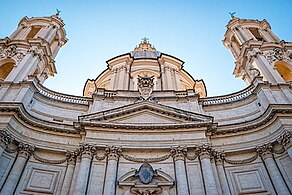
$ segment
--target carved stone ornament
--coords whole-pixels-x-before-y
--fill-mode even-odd
[[[137,174],[140,180],[143,184],[147,184],[151,183],[151,182],[153,179],[154,175],[154,171],[151,165],[147,163],[143,164],[142,164],[139,169]]]
[[[186,155],[187,151],[187,148],[185,147],[180,146],[176,147],[172,147],[170,151],[171,154],[175,160],[183,160]]]
[[[113,160],[119,160],[117,159],[121,156],[122,152],[122,149],[118,147],[112,146],[105,148],[105,153],[108,158],[108,159]]]
[[[291,55],[290,51],[284,52],[284,50],[280,48],[276,47],[273,50],[265,54],[266,59],[271,63],[272,63],[277,60],[291,60]]]
[[[16,50],[17,46],[15,45],[10,45],[12,46],[4,47],[5,46],[0,47],[0,58],[4,58],[8,57],[9,58],[13,57],[16,53]]]
[[[143,76],[138,75],[138,87],[140,94],[140,98],[144,100],[146,100],[150,99],[151,95],[153,91],[154,81],[154,76],[148,76],[147,74],[143,74],[145,75]]]

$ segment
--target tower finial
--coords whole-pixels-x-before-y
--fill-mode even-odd
[[[142,43],[148,43],[146,42],[150,39],[146,37],[140,39],[144,42]]]
[[[57,12],[56,14],[58,17],[61,11],[58,9],[56,9],[56,13]]]
[[[232,14],[230,11],[229,13],[231,17],[232,18],[236,17],[234,16],[236,12],[232,12]]]

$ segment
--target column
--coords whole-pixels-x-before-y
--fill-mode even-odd
[[[67,168],[64,180],[62,187],[61,192],[62,195],[68,195],[70,191],[70,188],[73,177],[76,161],[76,153],[72,152],[71,153],[67,153]]]
[[[81,159],[79,155],[76,160],[76,165],[75,165],[73,177],[71,182],[69,194],[73,194],[74,190],[77,180],[78,175],[81,162]]]
[[[287,187],[283,178],[280,172],[274,159],[272,154],[272,150],[273,148],[271,144],[266,144],[264,145],[256,148],[258,153],[262,158],[269,174],[273,184],[277,193],[283,195],[287,195],[291,194],[289,191],[288,187]]]
[[[116,184],[117,174],[118,162],[120,155],[122,151],[121,149],[117,147],[112,146],[105,149],[105,152],[107,156],[107,165],[105,182],[104,187],[104,195],[114,195],[116,192]]]
[[[83,144],[85,145],[81,145],[79,149],[81,154],[81,162],[80,164],[78,173],[76,183],[74,187],[74,191],[73,194],[76,195],[85,195],[86,193],[87,184],[88,180],[92,157],[96,149],[95,147],[87,144]]]
[[[248,41],[249,39],[249,38],[246,34],[244,30],[240,27],[238,27],[238,29],[244,40],[244,42]]]
[[[187,148],[179,146],[177,147],[173,147],[170,151],[174,161],[175,169],[176,180],[177,190],[177,194],[188,195],[189,193],[187,177],[186,173],[185,162],[185,157],[187,150]]]
[[[225,172],[223,165],[224,159],[224,154],[220,152],[217,152],[216,158],[215,161],[216,159],[216,164],[219,180],[221,185],[222,193],[224,195],[231,195],[230,189],[229,188],[229,184],[228,184]]]
[[[49,31],[49,34],[48,34],[46,39],[49,44],[50,44],[55,37],[57,32],[58,28],[57,26],[53,26],[53,30]]]
[[[217,192],[218,190],[218,195],[222,195],[222,191],[220,183],[218,174],[215,162],[215,159],[212,155],[210,160],[211,162],[212,169],[214,176],[216,184]]]
[[[240,44],[241,45],[245,42],[243,38],[240,34],[238,30],[234,29],[234,32],[233,30],[235,37]]]
[[[20,143],[18,147],[19,152],[18,153],[17,157],[13,166],[8,176],[2,189],[0,193],[2,195],[9,195],[13,194],[16,188],[21,176],[24,169],[27,161],[29,157],[32,153],[34,151],[34,147],[30,145],[26,144]]]
[[[217,195],[218,193],[218,191],[216,187],[216,183],[215,178],[213,173],[210,159],[211,153],[211,148],[209,145],[205,144],[199,148],[198,147],[201,164],[203,174],[203,178],[205,183],[206,194],[209,195]]]

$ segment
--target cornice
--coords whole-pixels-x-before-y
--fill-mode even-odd
[[[32,129],[38,128],[39,129],[49,131],[74,134],[78,134],[81,133],[77,130],[73,128],[73,125],[63,124],[47,121],[40,119],[37,118],[29,114],[24,107],[22,103],[17,103],[13,102],[9,103],[10,102],[6,102],[4,103],[0,103],[0,112],[4,113],[8,113],[9,115],[13,115],[23,123],[27,125]]]
[[[262,127],[268,123],[274,121],[276,115],[279,114],[286,114],[290,116],[292,115],[292,105],[290,104],[270,104],[263,114],[256,118],[245,122],[231,124],[229,125],[218,125],[217,130],[213,132],[211,132],[211,136],[226,135],[231,133],[233,137],[236,134],[240,134],[244,132],[247,133],[251,130],[255,130],[258,128]]]

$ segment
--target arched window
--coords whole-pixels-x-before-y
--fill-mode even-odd
[[[274,66],[275,66],[276,69],[284,80],[285,81],[292,81],[292,66],[289,64],[283,61],[279,61],[277,62],[276,62]]]
[[[0,63],[0,80],[5,80],[9,74],[12,70],[15,64],[16,63],[12,60],[5,60],[1,62]]]
[[[35,38],[35,35],[41,30],[41,26],[32,26],[30,31],[28,35],[27,36],[28,40],[29,39]]]
[[[263,38],[260,34],[257,28],[249,28],[250,31],[253,35],[258,41],[265,41]]]

